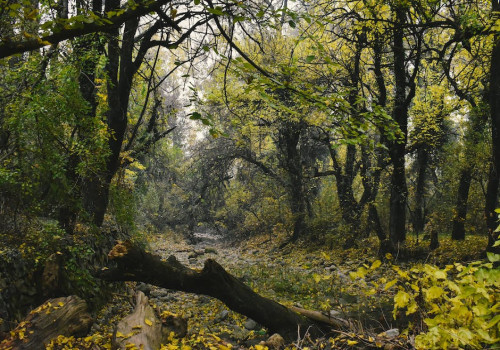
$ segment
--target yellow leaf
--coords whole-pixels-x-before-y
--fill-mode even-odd
[[[399,280],[395,279],[389,282],[385,285],[384,290],[387,290],[397,283],[397,281]]]
[[[347,340],[347,345],[351,346],[357,344],[358,342],[359,341],[351,340]]]
[[[145,324],[147,324],[148,326],[152,326],[153,322],[151,320],[147,319],[144,320]]]
[[[374,270],[381,266],[381,261],[379,260],[377,260],[373,262],[370,268],[372,270]]]
[[[394,298],[395,306],[398,307],[405,307],[408,303],[410,299],[410,295],[409,294],[405,292],[400,290],[396,295]]]
[[[427,300],[432,300],[440,297],[444,292],[444,291],[441,287],[433,286],[431,288],[427,289],[426,294]]]
[[[406,315],[408,315],[412,314],[416,312],[418,308],[417,303],[414,301],[412,301],[407,308]]]

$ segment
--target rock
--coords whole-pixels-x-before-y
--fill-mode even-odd
[[[151,293],[150,293],[152,297],[156,297],[156,298],[168,296],[170,294],[168,290],[161,288],[157,288],[153,290],[152,289]]]
[[[329,316],[332,317],[341,317],[341,312],[337,310],[330,310],[329,312]]]
[[[239,340],[245,340],[249,337],[250,333],[248,330],[240,328],[241,327],[235,327],[233,332],[232,335],[233,338]]]
[[[144,296],[149,296],[151,292],[151,288],[150,286],[146,284],[141,282],[136,286],[136,290],[139,291],[143,292],[146,295]]]
[[[336,265],[329,265],[331,266],[327,266],[325,269],[331,272],[332,271],[336,270],[337,269]]]
[[[247,319],[247,320],[244,325],[244,327],[248,330],[253,330],[257,327],[257,323],[253,320],[251,319]]]
[[[264,342],[261,342],[261,345],[267,346],[269,348],[278,350],[279,349],[285,346],[285,341],[281,335],[277,333],[276,333],[272,335]]]
[[[399,329],[395,328],[393,328],[379,334],[380,337],[383,337],[387,339],[392,339],[400,335]]]
[[[215,321],[215,323],[216,323],[226,320],[229,314],[229,311],[227,310],[223,310],[217,317]]]

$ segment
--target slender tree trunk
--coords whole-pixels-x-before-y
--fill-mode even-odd
[[[453,219],[452,240],[465,240],[465,223],[467,212],[468,198],[469,192],[472,176],[472,172],[473,168],[467,167],[461,171],[461,173],[457,195],[457,199],[455,209],[455,214]]]
[[[489,174],[486,197],[485,215],[489,234],[488,248],[492,249],[493,244],[499,237],[499,232],[495,232],[498,225],[497,219],[498,215],[494,212],[498,204],[498,190],[500,179],[500,35],[496,34],[494,40],[495,40],[492,52],[490,74],[489,98],[491,125],[492,161]],[[500,4],[499,0],[492,0],[492,10],[496,12],[500,11]]]
[[[417,163],[418,171],[416,188],[415,193],[415,205],[413,219],[413,226],[414,230],[417,235],[423,232],[425,224],[425,194],[426,176],[429,160],[429,155],[428,151],[424,148],[420,147],[417,151]]]
[[[391,243],[395,245],[406,240],[406,215],[407,191],[405,165],[405,151],[407,139],[407,131],[408,107],[406,101],[406,90],[407,86],[406,79],[405,61],[404,32],[403,25],[406,21],[405,9],[399,6],[395,9],[397,21],[394,30],[393,52],[394,56],[395,94],[395,104],[393,112],[393,118],[399,126],[401,133],[400,138],[390,143],[389,152],[392,161],[393,169],[391,177],[390,212],[390,221],[389,226]]]

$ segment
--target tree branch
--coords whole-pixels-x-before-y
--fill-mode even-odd
[[[79,23],[79,27],[75,28],[63,29],[55,33],[37,38],[21,41],[8,41],[7,38],[2,38],[0,46],[0,58],[7,57],[16,54],[38,49],[48,45],[53,45],[65,40],[70,39],[87,34],[98,32],[105,32],[120,26],[128,20],[135,19],[155,11],[159,11],[162,6],[170,2],[172,0],[157,0],[159,1],[147,2],[144,4],[138,4],[135,9],[129,9],[119,15],[114,16],[110,18],[100,17],[92,23]]]

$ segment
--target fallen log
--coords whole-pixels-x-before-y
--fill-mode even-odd
[[[0,349],[25,350],[41,350],[46,348],[50,341],[60,335],[68,337],[73,336],[83,336],[87,334],[92,323],[92,319],[87,310],[87,305],[85,301],[76,296],[70,296],[49,300],[31,312],[14,330],[10,332],[10,337],[0,343]]]
[[[204,268],[200,271],[190,269],[181,264],[174,256],[170,256],[166,261],[162,261],[160,257],[149,253],[127,241],[118,243],[107,256],[117,265],[110,268],[105,268],[97,274],[101,278],[110,281],[139,281],[170,289],[210,296],[218,299],[224,303],[231,309],[254,320],[268,329],[270,333],[277,333],[281,335],[287,340],[294,340],[298,333],[303,335],[307,332],[313,336],[320,336],[331,329],[340,325],[333,322],[323,322],[317,319],[313,319],[286,307],[274,301],[261,296],[255,292],[237,278],[225,271],[223,267],[211,258],[205,261]]]
[[[149,304],[148,299],[143,292],[139,291],[137,294],[134,312],[123,319],[119,322],[113,335],[112,342],[113,349],[130,349],[134,344],[137,349],[152,350],[159,349],[162,343],[166,343],[171,331],[178,337],[184,337],[187,330],[187,321],[179,317],[170,316],[163,320],[158,317],[153,309]]]

